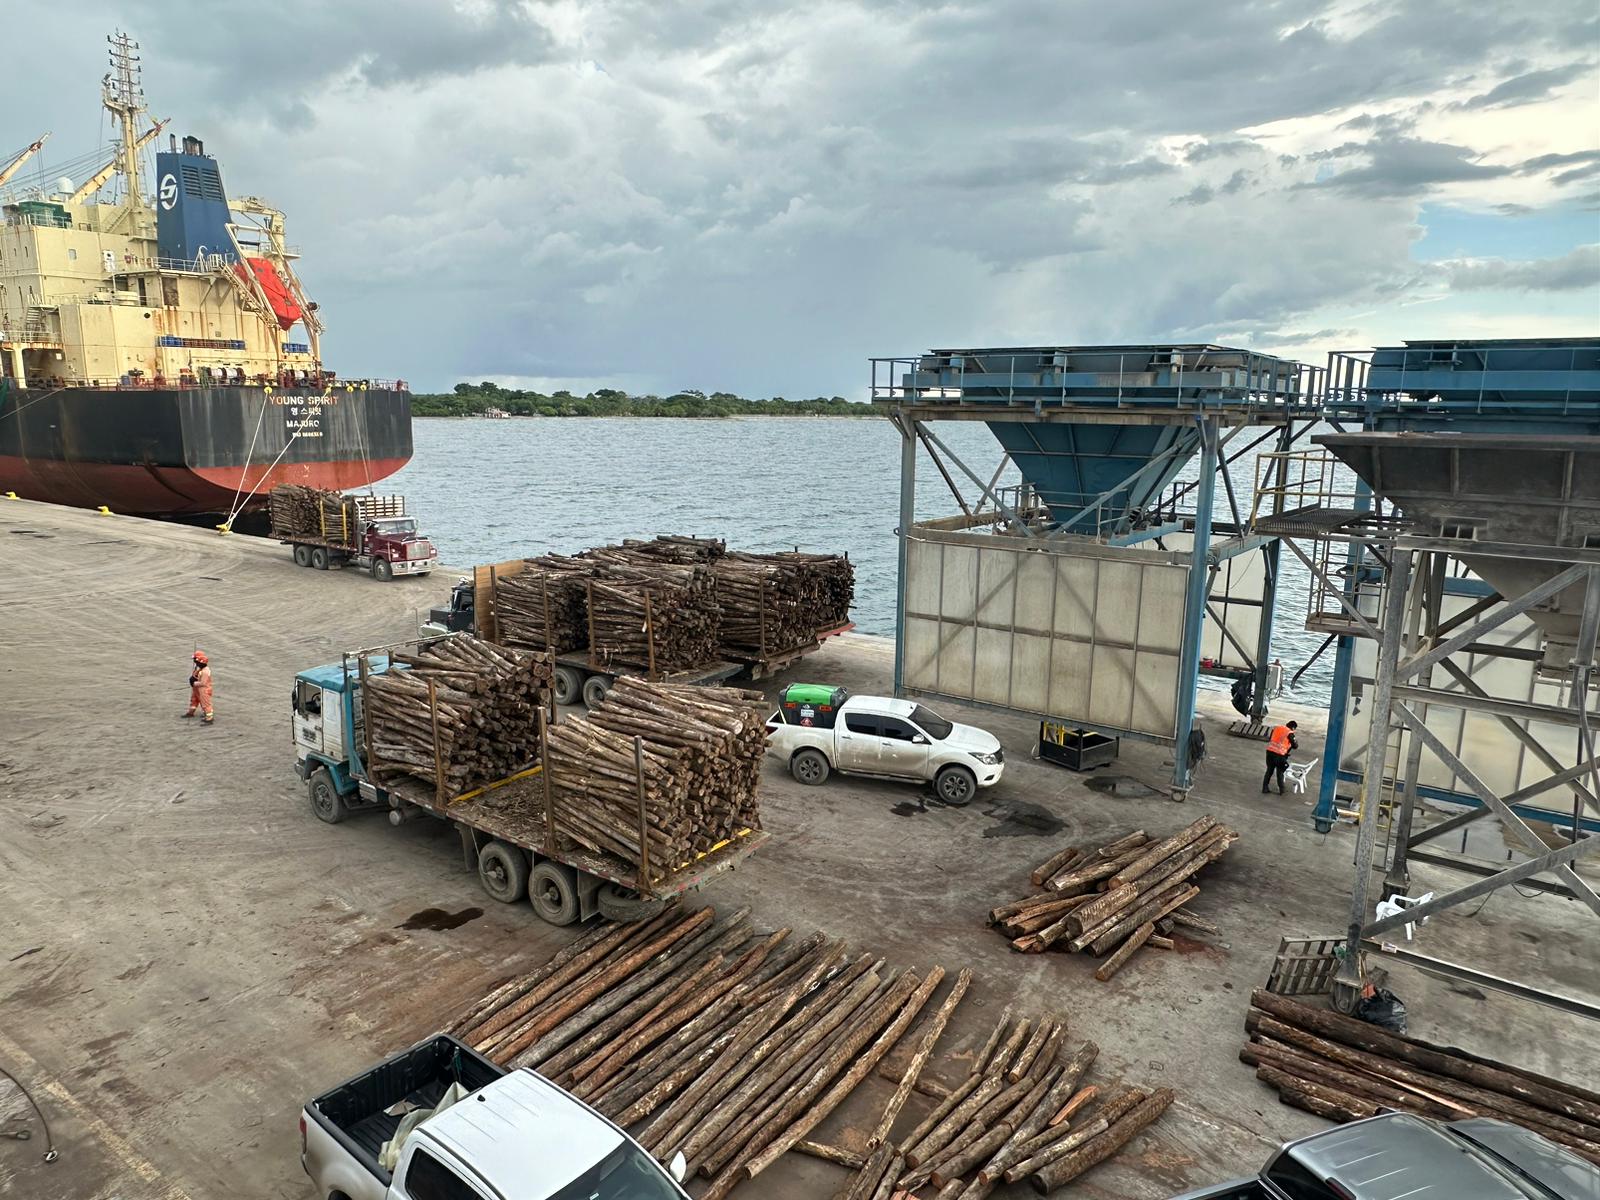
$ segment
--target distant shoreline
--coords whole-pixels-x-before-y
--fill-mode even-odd
[[[617,414],[602,415],[577,413],[543,414],[512,414],[504,418],[491,418],[481,414],[435,414],[413,413],[413,420],[469,421],[586,419],[591,420],[683,420],[706,421],[771,420],[857,420],[884,416],[882,412],[862,404],[862,413],[785,413],[781,412],[713,414],[704,415],[663,413]]]

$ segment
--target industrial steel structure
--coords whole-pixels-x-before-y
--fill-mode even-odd
[[[1372,948],[1397,939],[1394,931],[1513,883],[1571,897],[1600,915],[1600,895],[1571,865],[1600,849],[1600,773],[1597,639],[1600,635],[1600,339],[1420,342],[1331,357],[1320,404],[1336,432],[1314,437],[1322,453],[1280,452],[1261,457],[1252,532],[1281,535],[1314,576],[1307,627],[1329,634],[1338,646],[1323,778],[1314,820],[1321,831],[1343,816],[1359,823],[1347,947]],[[1406,960],[1596,1017],[1600,1008],[1455,963],[1403,951]],[[1465,885],[1424,899],[1407,896],[1414,861],[1446,866],[1471,877]],[[1335,982],[1335,1002],[1352,1006],[1363,981],[1363,955],[1347,953]],[[1381,897],[1391,904],[1374,916],[1372,881],[1379,838],[1389,849]],[[1356,785],[1354,800],[1340,799],[1340,783]]]
[[[1199,750],[1193,715],[1202,673],[1233,681],[1237,708],[1256,721],[1263,715],[1278,578],[1278,538],[1249,532],[1231,467],[1267,442],[1283,455],[1314,421],[1315,369],[1272,356],[1217,345],[1156,345],[945,349],[910,358],[872,359],[872,398],[902,433],[895,692],[940,697],[1174,747],[1173,789],[1188,790]],[[963,460],[932,427],[946,421],[984,421],[1002,448],[999,467],[983,471]],[[952,517],[915,521],[919,449],[928,455],[960,511]],[[1009,464],[1021,483],[999,486]]]

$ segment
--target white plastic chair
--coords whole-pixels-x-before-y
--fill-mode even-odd
[[[1305,794],[1308,775],[1320,759],[1313,759],[1303,763],[1291,763],[1285,767],[1285,778],[1296,794]]]

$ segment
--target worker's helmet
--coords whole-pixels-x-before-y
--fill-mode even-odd
[[[208,665],[209,660],[207,655],[202,651],[196,650],[193,656],[193,661],[200,666]]]

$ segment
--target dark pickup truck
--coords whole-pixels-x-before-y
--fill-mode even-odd
[[[1256,1176],[1189,1192],[1173,1200],[1600,1200],[1600,1169],[1553,1143],[1518,1126],[1484,1117],[1445,1123],[1393,1111],[1316,1134],[1285,1145]]]

